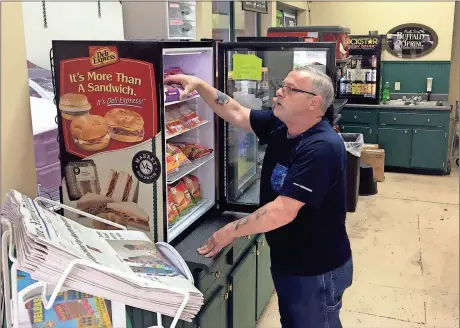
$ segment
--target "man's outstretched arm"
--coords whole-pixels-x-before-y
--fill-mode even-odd
[[[248,216],[233,222],[227,225],[218,231],[198,250],[200,254],[211,257],[218,253],[221,249],[231,243],[235,238],[248,235],[267,232],[278,228],[292,222],[304,203],[289,197],[278,196],[275,200],[262,207],[258,210]]]
[[[201,97],[212,109],[216,114],[226,121],[238,127],[247,131],[252,132],[250,121],[250,109],[243,106],[229,96],[211,86],[204,81],[196,77],[185,75],[171,75],[164,79],[164,83],[174,83],[183,85],[184,90],[181,95],[181,99],[191,92],[195,90],[199,93]]]

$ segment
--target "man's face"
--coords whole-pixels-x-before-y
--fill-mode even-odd
[[[278,89],[276,92],[276,96],[273,100],[274,104],[274,113],[282,122],[291,122],[308,115],[321,105],[322,99],[320,96],[316,96],[312,89],[312,80],[303,72],[291,71],[283,82],[283,87]]]

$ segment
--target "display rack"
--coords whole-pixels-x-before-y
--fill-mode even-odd
[[[6,328],[15,328],[19,327],[19,319],[20,305],[24,306],[24,300],[19,298],[17,282],[18,261],[14,253],[15,248],[12,231],[13,231],[11,223],[2,216],[0,222],[9,228],[2,234],[2,270],[4,274],[4,290],[5,306]],[[92,262],[84,259],[76,259],[70,262],[60,277],[56,285],[50,285],[44,282],[38,282],[32,285],[34,287],[29,289],[29,293],[21,293],[22,296],[29,294],[32,289],[41,289],[41,299],[46,310],[51,309],[58,294],[62,289],[67,278],[73,269],[84,266],[111,274],[114,274],[122,278],[129,279],[130,275]],[[163,242],[159,242],[155,244],[163,255],[193,284],[194,282],[193,276],[184,260],[176,250],[169,244]],[[123,226],[115,223],[48,199],[39,197],[34,200],[39,203],[46,203],[69,211],[123,230],[128,230]],[[112,325],[115,327],[126,327],[126,311],[125,304],[110,300],[112,309]],[[184,309],[189,299],[189,293],[172,287],[164,287],[164,288],[184,296],[182,303],[172,321],[170,328],[175,328]],[[157,318],[157,325],[148,328],[164,328],[162,321],[162,315],[156,312]],[[8,260],[13,263],[10,269]],[[51,294],[48,290],[52,290]]]

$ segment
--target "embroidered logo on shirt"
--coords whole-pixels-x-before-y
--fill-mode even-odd
[[[273,191],[278,192],[280,191],[284,183],[284,181],[288,171],[288,168],[284,166],[277,163],[272,173],[271,179],[271,183]]]

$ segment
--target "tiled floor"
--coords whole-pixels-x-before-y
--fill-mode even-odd
[[[369,197],[360,197],[357,212],[348,214],[347,226],[352,245],[355,272],[353,285],[345,293],[341,317],[344,328],[394,328],[399,327],[410,328],[459,327],[459,177],[457,171],[449,176],[432,176],[386,173],[386,181],[378,184],[379,194]],[[276,295],[274,295],[258,323],[258,328],[271,328],[280,327]]]

